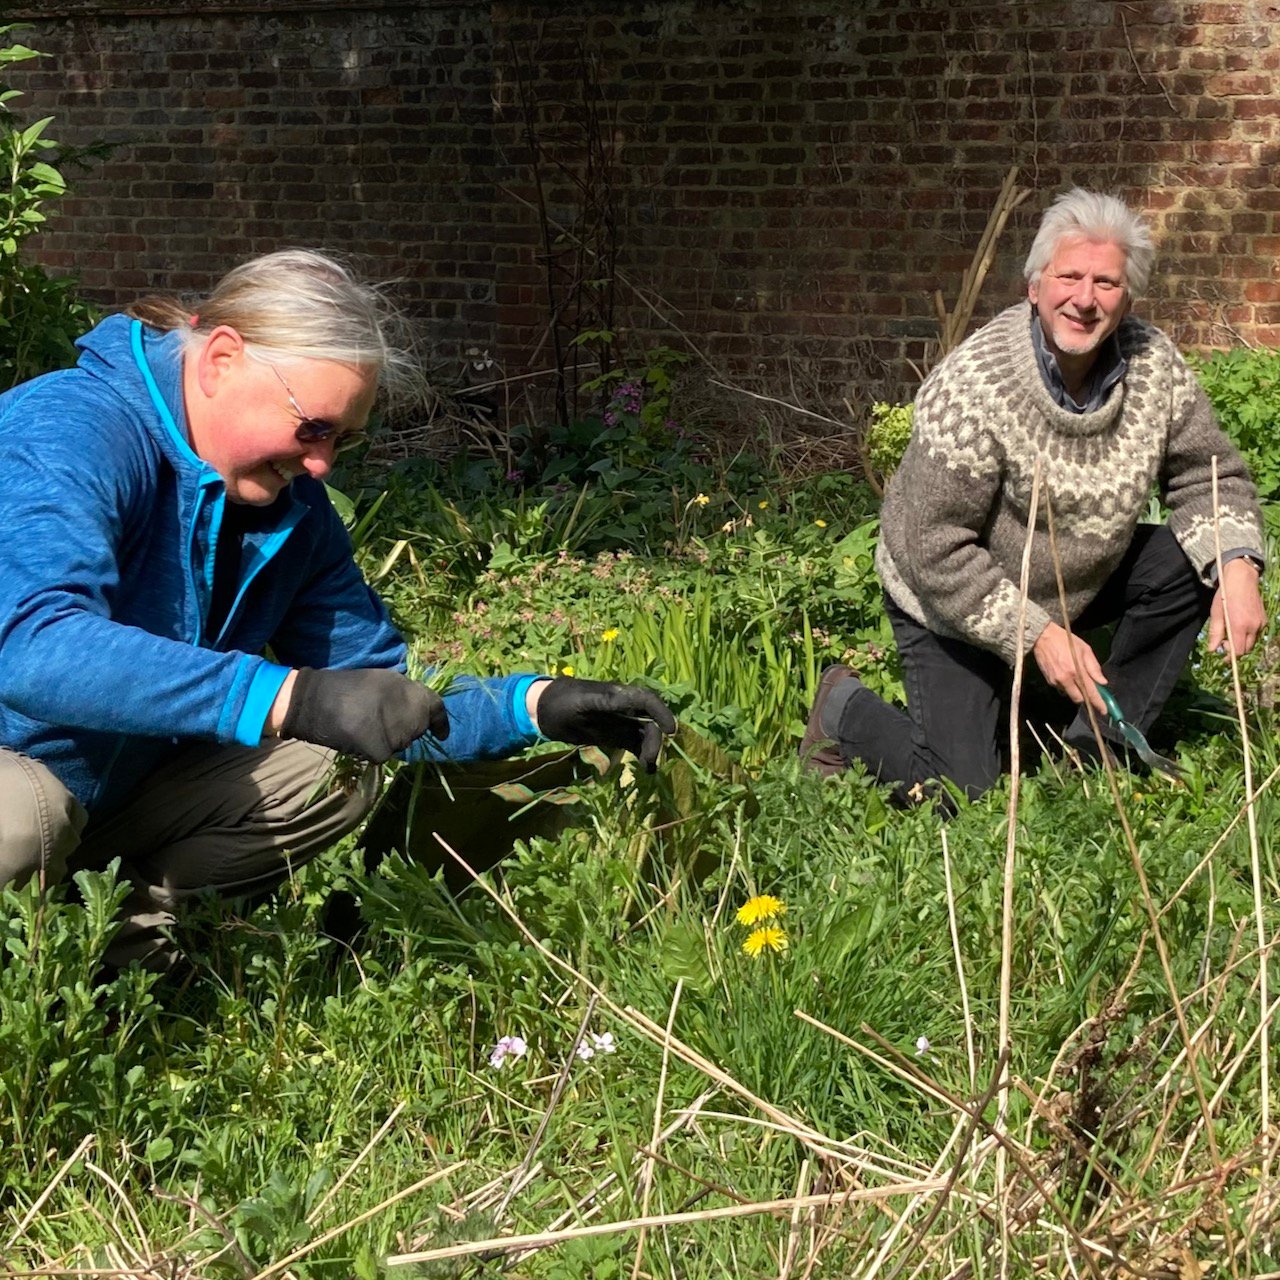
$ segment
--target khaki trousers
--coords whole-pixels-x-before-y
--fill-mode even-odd
[[[121,858],[121,875],[133,888],[122,910],[125,923],[106,954],[109,963],[120,967],[135,959],[152,968],[166,968],[178,954],[165,932],[185,899],[210,891],[225,897],[253,896],[272,889],[290,873],[353,830],[371,810],[379,793],[379,769],[336,767],[333,751],[293,740],[252,748],[196,743],[177,749],[172,760],[150,777],[123,808],[102,821],[90,820],[81,805],[43,764],[0,750],[0,883],[21,882],[36,874],[50,885],[81,869],[101,870],[115,857]]]

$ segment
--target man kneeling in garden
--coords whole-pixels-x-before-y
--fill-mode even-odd
[[[1058,198],[1044,216],[1024,267],[1029,299],[1006,310],[942,361],[917,396],[912,439],[886,493],[877,563],[903,668],[909,713],[883,702],[845,665],[824,671],[800,751],[811,767],[830,774],[859,759],[902,800],[921,796],[921,785],[947,778],[972,798],[992,786],[1001,771],[1001,742],[1019,636],[1021,568],[1037,462],[1043,478],[1021,638],[1048,683],[1078,705],[1064,741],[1082,752],[1097,751],[1084,701],[1091,703],[1108,733],[1097,685],[1106,685],[1131,723],[1145,733],[1156,720],[1208,617],[1208,647],[1224,650],[1228,632],[1237,655],[1251,649],[1266,623],[1259,589],[1263,540],[1256,495],[1243,460],[1221,431],[1197,379],[1164,334],[1128,313],[1147,282],[1155,250],[1145,223],[1116,198],[1077,189]],[[1109,657],[1102,663],[1079,634],[1115,622]],[[1169,509],[1168,525],[1139,524],[1155,485]],[[1064,620],[1045,517],[1050,504],[1068,616]]]

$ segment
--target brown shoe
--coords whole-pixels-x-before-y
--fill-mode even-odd
[[[822,715],[827,701],[833,690],[848,680],[857,678],[856,670],[846,665],[838,664],[828,668],[822,673],[813,705],[799,749],[799,756],[804,765],[826,777],[841,772],[847,767],[833,739],[822,727]]]

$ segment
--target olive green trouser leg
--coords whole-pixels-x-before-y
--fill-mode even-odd
[[[224,897],[256,896],[275,887],[289,874],[357,827],[378,800],[380,776],[374,767],[334,774],[334,753],[302,742],[290,741],[257,748],[191,744],[145,781],[124,807],[105,820],[86,820],[83,808],[44,765],[0,751],[0,880],[23,879],[43,869],[48,885],[80,869],[102,870],[116,856],[132,889],[121,911],[125,922],[107,952],[108,963],[121,968],[134,959],[155,970],[169,967],[180,954],[167,933],[186,898],[212,892]],[[479,872],[508,855],[516,839],[558,835],[574,818],[557,805],[529,805],[520,795],[499,795],[496,789],[518,781],[539,793],[595,778],[598,772],[572,751],[530,758],[400,770],[396,787],[365,837],[371,864],[394,847],[434,868],[443,865],[455,888],[467,882],[435,838],[437,832]]]
[[[77,800],[42,763],[13,752],[0,749],[0,885],[11,883],[22,884],[33,876],[41,876],[45,885],[52,885],[64,878],[68,859],[77,845],[87,820],[86,812]]]
[[[122,909],[125,923],[106,953],[107,962],[120,968],[136,959],[149,968],[166,969],[179,955],[166,933],[185,899],[211,892],[223,897],[255,896],[269,890],[358,825],[377,799],[380,775],[374,766],[336,771],[333,751],[292,739],[256,748],[197,743],[179,749],[172,761],[151,775],[120,810],[101,822],[90,820],[78,849],[68,858],[68,870],[103,869],[113,857],[121,858],[121,874],[133,887]]]

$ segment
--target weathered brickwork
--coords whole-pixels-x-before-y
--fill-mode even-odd
[[[1036,194],[1013,214],[975,320],[991,314],[1019,291],[1019,268],[1038,214],[1052,194],[1073,183],[1119,190],[1151,214],[1162,247],[1147,313],[1185,344],[1220,345],[1238,338],[1280,346],[1280,4],[998,0],[726,0],[335,3],[331,0],[45,0],[27,40],[53,55],[41,69],[14,69],[28,112],[56,115],[59,139],[117,141],[115,156],[77,182],[42,244],[46,263],[78,270],[91,295],[115,303],[148,286],[199,287],[238,258],[284,244],[318,244],[362,255],[374,272],[405,278],[446,366],[471,344],[494,352],[510,373],[564,361],[574,327],[623,327],[637,344],[685,335],[713,362],[766,388],[812,390],[832,405],[870,371],[908,388],[936,333],[932,291],[953,298],[1005,171],[1014,163]]]

